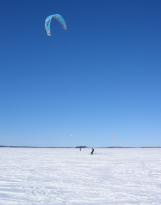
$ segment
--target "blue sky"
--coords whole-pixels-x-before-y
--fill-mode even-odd
[[[0,144],[7,145],[61,146],[87,145],[92,146],[161,146],[161,20],[161,0],[99,0],[94,1],[86,0],[77,1],[73,0],[57,0],[23,1],[18,0],[12,1],[2,0],[0,4],[0,11],[1,15],[0,22],[1,27],[0,40]],[[54,34],[52,38],[47,37],[44,28],[45,17],[54,13],[59,13],[63,15],[68,25],[68,31],[64,32],[56,22],[52,27]]]

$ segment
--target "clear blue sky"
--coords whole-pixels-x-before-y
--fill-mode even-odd
[[[1,27],[0,38],[0,144],[7,145],[65,146],[85,145],[94,146],[110,146],[114,145],[127,146],[161,146],[161,0],[97,0],[93,1],[87,0],[38,0],[15,1],[2,0],[0,4],[0,23]],[[48,38],[44,30],[44,21],[46,16],[54,13],[61,13],[66,20],[69,29],[65,33],[58,24],[54,24],[54,38]]]

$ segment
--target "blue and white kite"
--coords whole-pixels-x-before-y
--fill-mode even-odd
[[[51,31],[51,25],[52,19],[54,19],[59,23],[60,23],[63,29],[66,30],[67,30],[67,26],[65,21],[63,17],[59,14],[55,14],[48,16],[45,20],[45,29],[48,36],[52,36]]]

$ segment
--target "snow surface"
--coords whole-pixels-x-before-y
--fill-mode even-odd
[[[113,204],[120,205],[161,205],[161,149],[96,149],[94,155],[90,155],[90,150],[86,149],[80,152],[78,149],[42,149],[0,148],[0,205],[115,205]]]

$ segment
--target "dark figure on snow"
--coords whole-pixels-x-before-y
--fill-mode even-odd
[[[91,155],[93,155],[94,151],[94,148],[92,147]]]

